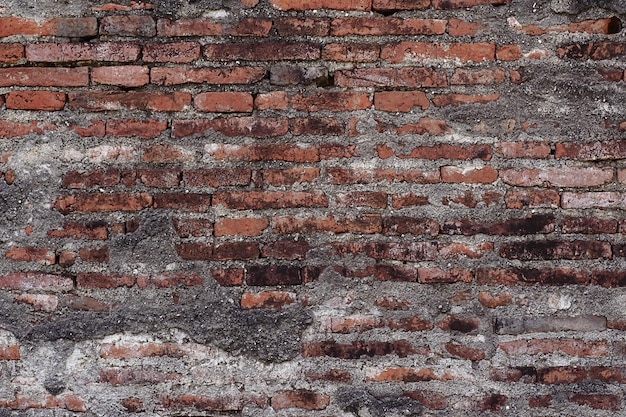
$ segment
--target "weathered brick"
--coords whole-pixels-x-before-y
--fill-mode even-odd
[[[109,252],[108,247],[104,246],[99,248],[81,248],[79,251],[79,255],[81,259],[87,262],[102,263],[107,263],[109,260]]]
[[[489,5],[498,6],[506,4],[512,0],[432,0],[432,6],[437,9],[443,9],[445,10],[452,9],[469,8],[481,5]]]
[[[500,256],[510,259],[530,260],[535,259],[586,259],[607,258],[611,258],[611,245],[605,242],[597,241],[584,241],[580,240],[568,241],[536,241],[505,243],[501,245]]]
[[[25,56],[24,46],[20,44],[4,44],[0,44],[0,63],[13,64],[20,62]]]
[[[500,179],[507,184],[526,187],[535,186],[576,187],[590,187],[602,185],[613,181],[614,170],[611,168],[551,168],[547,169],[524,169],[520,170],[512,169],[508,169],[500,170]]]
[[[128,66],[96,67],[91,69],[91,79],[94,84],[112,85],[124,87],[138,87],[143,86],[149,83],[149,68],[146,66],[138,66],[130,65]]]
[[[603,60],[619,57],[626,54],[626,43],[607,41],[601,42],[577,43],[560,47],[556,52],[560,58],[580,59]]]
[[[175,43],[148,43],[144,45],[142,57],[143,61],[149,63],[163,63],[167,62],[172,63],[189,63],[194,61],[200,57],[200,44],[195,42],[179,42]]]
[[[473,333],[479,328],[480,324],[480,320],[475,318],[466,318],[454,316],[448,316],[437,324],[437,327],[445,331],[451,331],[463,333]]]
[[[430,0],[373,0],[372,5],[373,10],[378,11],[387,12],[391,12],[401,10],[420,10],[427,9],[430,5]]]
[[[249,404],[255,407],[267,407],[267,399],[263,397],[254,397],[238,395],[234,396],[216,396],[210,397],[189,394],[176,397],[170,396],[161,397],[161,405],[167,410],[173,410],[188,409],[197,410],[205,412],[239,412]]]
[[[169,188],[177,187],[180,185],[181,177],[180,171],[176,169],[160,169],[158,170],[141,170],[137,171],[137,176],[141,182],[143,184],[148,187]]]
[[[181,210],[193,212],[206,212],[211,209],[212,195],[199,193],[163,193],[153,195],[154,203],[154,208],[159,209],[164,209]]]
[[[183,179],[186,185],[192,187],[204,187],[208,186],[218,188],[216,187],[231,186],[244,186],[250,184],[251,178],[251,170],[244,168],[236,169],[214,168],[212,169],[204,169],[183,171]]]
[[[64,223],[61,230],[50,230],[46,233],[48,237],[61,238],[71,238],[78,239],[85,238],[93,240],[106,240],[108,237],[107,223],[95,221],[97,222],[77,223]]]
[[[473,281],[473,275],[471,271],[460,269],[454,269],[444,270],[437,268],[418,268],[418,278],[420,283],[428,284],[439,283],[471,282]]]
[[[409,261],[414,262],[428,260],[435,260],[437,253],[437,248],[434,242],[344,242],[336,243],[332,246],[339,255],[352,254],[363,254],[372,258],[382,260],[390,260]]]
[[[213,224],[210,220],[202,219],[173,219],[173,224],[175,229],[178,236],[182,238],[195,237],[212,236],[213,232]]]
[[[425,111],[430,105],[430,103],[425,93],[421,91],[409,91],[405,92],[375,92],[374,99],[375,108],[378,110],[393,112],[409,112],[418,107]]]
[[[386,368],[385,370],[381,371],[368,372],[366,379],[367,381],[382,382],[402,382],[406,383],[431,381],[440,379],[431,368]]]
[[[6,97],[6,109],[27,110],[54,111],[62,110],[65,106],[66,97],[64,93],[43,91],[18,91],[14,92],[10,92]]]
[[[270,31],[272,28],[272,20],[255,17],[256,18],[245,18],[238,21],[223,25],[223,30],[224,34],[235,36],[242,36],[265,37],[269,36]]]
[[[597,234],[610,234],[617,233],[618,225],[617,220],[607,219],[603,219],[592,217],[567,217],[562,220],[561,229],[562,233],[574,233]]]
[[[488,31],[488,27],[483,24],[479,22],[472,22],[464,21],[457,19],[451,19],[448,21],[447,30],[448,34],[455,37],[462,36],[471,36],[475,35],[480,31]]]
[[[515,270],[509,269],[495,269],[479,268],[476,272],[476,279],[479,284],[484,285],[532,285],[536,283],[543,285],[565,285],[569,284],[582,285],[589,284],[590,280],[589,274],[585,271],[562,268],[548,269],[519,269]]]
[[[281,36],[326,36],[329,34],[330,26],[330,19],[297,18],[283,17],[274,20],[274,27]]]
[[[148,288],[149,286],[153,286],[157,288],[168,288],[180,286],[200,286],[204,284],[203,280],[199,275],[191,273],[166,273],[162,274],[149,276],[137,276],[137,286],[142,289]]]
[[[223,219],[216,222],[214,226],[214,233],[216,237],[227,236],[258,236],[262,234],[265,229],[269,226],[269,220],[266,218],[240,218],[238,219]]]
[[[467,167],[466,168],[453,166],[445,166],[441,168],[441,178],[443,182],[456,183],[479,183],[486,184],[495,182],[498,177],[498,172],[492,166],[486,166],[481,168]]]
[[[152,205],[152,198],[149,194],[143,193],[133,194],[135,193],[91,193],[87,194],[76,194],[60,196],[54,202],[53,207],[64,215],[74,212],[102,212],[125,211],[139,211]]]
[[[319,59],[321,55],[321,46],[310,43],[263,42],[265,43],[247,44],[234,43],[226,44],[215,44],[207,45],[204,50],[205,57],[210,60],[223,61],[266,61],[289,60],[312,60]]]
[[[264,138],[285,135],[288,131],[289,127],[287,118],[269,118],[247,117],[232,117],[230,118],[206,120],[201,119],[193,120],[174,120],[172,123],[172,135],[176,138],[192,137],[200,135],[205,135],[212,130],[230,137],[240,136]]]
[[[247,292],[242,295],[241,302],[241,307],[244,309],[255,309],[259,308],[279,310],[288,305],[295,303],[297,298],[296,293],[281,291],[265,291],[258,293],[251,293]]]
[[[626,380],[625,374],[626,370],[619,367],[596,366],[586,367],[561,366],[563,367],[550,367],[537,369],[537,378],[538,382],[546,384],[567,384],[596,381],[608,383],[614,383],[623,384]]]
[[[349,207],[347,208],[362,207],[377,208],[382,209],[387,207],[388,195],[384,192],[371,192],[367,191],[361,192],[358,191],[344,194],[343,193],[336,195],[335,202],[336,206],[341,207]]]
[[[214,194],[214,199],[213,204],[217,206],[221,205],[225,207],[239,210],[258,209],[280,209],[294,207],[328,207],[327,199],[324,193],[320,191],[311,192],[275,191],[225,192],[219,191]]]
[[[442,44],[418,42],[402,42],[397,44],[389,44],[383,47],[381,51],[381,59],[391,63],[410,62],[421,62],[433,60],[459,60],[462,62],[475,62],[490,61],[495,59],[495,45],[492,43],[462,43]]]
[[[404,391],[402,395],[418,402],[425,407],[432,410],[445,410],[448,406],[448,402],[447,398],[443,395],[439,393],[431,391],[421,390],[419,391]]]
[[[89,69],[85,67],[75,68],[54,68],[0,68],[0,87],[20,86],[35,87],[80,87],[89,85]]]
[[[304,1],[294,0],[271,0],[271,5],[276,8],[283,11],[294,10],[301,10],[326,9],[350,11],[369,11],[371,8],[371,4],[372,0],[308,0]]]
[[[478,300],[480,304],[488,308],[495,308],[511,304],[513,296],[509,293],[503,293],[495,296],[487,292],[478,292]]]
[[[541,332],[556,332],[567,331],[586,332],[601,331],[606,329],[606,318],[599,316],[577,316],[573,317],[496,317],[495,329],[497,334],[517,334]]]
[[[246,283],[251,286],[266,286],[289,285],[298,285],[302,284],[303,280],[302,274],[300,268],[294,266],[282,265],[270,265],[266,266],[262,265],[251,265],[246,268]]]
[[[322,59],[326,61],[347,62],[373,62],[377,61],[380,53],[380,46],[368,44],[344,43],[331,43],[322,47]]]
[[[266,69],[259,67],[212,68],[192,68],[170,67],[155,67],[151,69],[151,82],[155,84],[170,86],[191,83],[202,83],[218,85],[227,84],[252,84],[260,81],[266,75]]]
[[[441,225],[441,232],[445,234],[460,234],[468,236],[478,234],[482,234],[502,236],[535,234],[539,233],[544,234],[552,233],[555,229],[555,219],[554,215],[548,214],[549,215],[539,214],[521,218],[514,218],[501,222],[476,222],[468,219],[456,221],[448,221]]]
[[[463,146],[444,144],[439,144],[432,146],[420,146],[413,148],[409,154],[395,155],[400,158],[409,158],[434,160],[441,159],[448,159],[469,160],[473,159],[490,160],[492,155],[491,147],[487,145],[477,145]],[[394,154],[394,151],[385,145],[382,145],[377,148],[378,156],[384,159]]]
[[[290,97],[290,101],[293,108],[297,110],[305,110],[311,112],[326,110],[335,111],[341,111],[364,110],[369,108],[372,104],[367,93],[353,92],[318,92],[311,94],[306,95],[298,94]]]
[[[439,224],[436,220],[427,218],[420,218],[405,216],[388,216],[383,218],[383,234],[388,235],[397,235],[412,234],[419,235],[424,234],[432,236],[437,236],[439,233]]]
[[[299,66],[293,66],[275,65],[270,68],[270,84],[275,85],[295,85],[299,84],[308,85],[315,84],[321,87],[329,85],[331,81],[329,77],[328,68],[320,66],[309,66],[305,67]]]
[[[6,249],[5,258],[9,260],[28,262],[35,262],[44,265],[53,265],[56,261],[56,257],[54,251],[46,248],[28,247],[13,247]]]
[[[334,118],[319,118],[310,117],[306,118],[296,118],[290,120],[290,130],[292,134],[296,136],[307,135],[314,135],[323,136],[327,135],[334,136],[338,136],[343,135],[345,131],[345,127],[342,122]]]
[[[159,36],[170,37],[206,36],[220,36],[223,32],[222,24],[211,20],[203,19],[181,19],[177,20],[159,19],[157,23],[157,32]]]
[[[211,271],[211,277],[217,281],[219,285],[224,286],[237,286],[242,285],[244,280],[245,270],[241,269],[234,268],[232,269],[215,269]]]
[[[561,205],[564,208],[626,208],[626,193],[614,192],[585,192],[581,193],[565,192],[562,194]]]
[[[320,176],[320,168],[291,168],[289,169],[266,169],[261,171],[262,178],[264,183],[274,186],[289,185],[293,185],[299,183],[311,183]]]
[[[617,411],[621,410],[622,400],[621,396],[610,394],[594,394],[576,393],[569,398],[569,401],[582,405],[586,405],[593,409]]]
[[[135,15],[117,15],[115,16],[106,16],[101,19],[99,31],[101,35],[111,35],[135,37],[152,37],[156,35],[156,24],[153,18],[149,16]]]
[[[334,80],[336,85],[340,87],[388,87],[392,88],[397,87],[415,88],[426,87],[443,87],[447,86],[447,80],[445,72],[439,71],[429,68],[412,67],[410,68],[361,68],[350,70],[339,70],[335,72]]]
[[[82,92],[74,92],[69,94],[69,110],[97,111],[130,110],[154,111],[159,112],[172,112],[186,110],[191,104],[191,94],[182,92],[167,93],[159,92],[105,92],[86,91]]]
[[[76,279],[77,285],[78,288],[89,289],[107,289],[119,287],[131,287],[135,285],[136,281],[136,277],[132,275],[112,275],[96,273],[88,273],[86,274],[79,274]]]
[[[607,141],[588,143],[572,143],[568,142],[556,144],[555,157],[561,159],[573,159],[587,161],[612,160],[617,159],[622,159],[626,158],[626,141],[622,140]]]
[[[261,248],[261,256],[270,258],[288,260],[300,260],[306,258],[306,254],[312,247],[304,240],[280,240],[264,244]]]
[[[348,344],[340,344],[334,341],[327,341],[304,344],[302,355],[304,357],[320,357],[325,356],[343,359],[358,359],[362,357],[369,357],[382,356],[394,354],[401,358],[416,354],[420,354],[420,349],[414,347],[407,340],[397,340],[392,342],[370,341],[359,341]]]
[[[156,119],[147,119],[111,119],[107,120],[105,132],[107,136],[120,137],[138,137],[142,139],[150,139],[158,137],[167,129],[168,125],[167,121]]]
[[[178,146],[168,145],[156,145],[143,148],[141,159],[141,162],[162,164],[162,163],[185,162],[189,162],[195,160],[195,154],[187,149]]]
[[[367,170],[356,170],[340,168],[328,168],[327,173],[333,184],[367,184],[381,181],[388,182],[402,182],[422,184],[429,184],[441,182],[439,172],[424,171],[416,169],[416,170],[397,171],[393,169]]]
[[[438,247],[439,255],[445,259],[457,259],[463,257],[474,259],[478,259],[483,257],[493,251],[494,247],[493,242],[484,242],[475,244],[450,242],[452,243],[440,243]]]
[[[248,260],[258,258],[259,254],[258,244],[246,242],[235,242],[233,243],[225,243],[217,245],[209,245],[202,243],[183,243],[176,246],[176,250],[179,256],[184,260],[205,261],[211,261],[215,260],[219,261],[232,260]]]
[[[273,409],[278,410],[289,408],[298,408],[308,410],[323,410],[329,405],[330,399],[329,395],[322,394],[307,390],[297,390],[293,391],[282,391],[273,395],[271,399],[271,405]]]
[[[138,59],[141,49],[139,45],[135,43],[123,42],[101,42],[99,43],[50,43],[32,44],[26,45],[26,57],[28,61],[35,62],[47,62],[51,63],[66,62],[90,62],[94,61],[107,62],[132,62]]]
[[[495,145],[496,152],[507,158],[538,158],[542,159],[550,157],[551,149],[549,143],[531,142],[523,141],[525,142],[500,142]]]
[[[486,355],[484,351],[479,349],[468,346],[455,343],[445,343],[444,347],[448,353],[454,357],[465,359],[473,361],[480,361],[485,359]]]
[[[381,231],[381,220],[380,215],[372,214],[363,214],[356,218],[342,217],[337,218],[331,215],[324,217],[274,217],[272,220],[272,229],[273,233],[289,234],[300,233],[304,234],[325,232],[340,233],[376,233]]]
[[[252,112],[253,108],[253,98],[250,93],[238,92],[210,92],[208,93],[200,93],[194,97],[194,106],[198,111],[213,112]]]
[[[561,198],[558,192],[554,190],[536,190],[531,189],[527,190],[508,190],[505,195],[505,200],[507,208],[516,209],[520,209],[526,207],[534,208],[535,207],[558,207],[560,204]]]
[[[447,21],[436,19],[416,19],[408,18],[404,19],[392,18],[369,18],[353,18],[333,19],[331,25],[331,36],[362,35],[439,35],[445,34]]]
[[[451,94],[437,95],[432,98],[432,102],[436,107],[440,107],[451,106],[455,107],[466,104],[485,104],[490,102],[497,101],[500,97],[500,93],[494,93],[487,95],[475,95],[457,94]]]
[[[580,339],[539,339],[535,340],[518,340],[499,343],[498,348],[510,355],[529,355],[548,354],[556,352],[562,352],[569,356],[590,357],[601,357],[609,354],[609,347],[605,341],[594,341],[586,342]]]

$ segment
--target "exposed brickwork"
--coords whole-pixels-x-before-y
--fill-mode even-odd
[[[0,416],[311,416],[564,416],[592,417],[624,414],[626,312],[623,307],[626,282],[626,8],[621,1],[552,0],[195,0],[31,2],[4,0],[0,6]]]

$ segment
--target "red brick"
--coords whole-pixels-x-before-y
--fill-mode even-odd
[[[271,399],[271,405],[273,409],[278,410],[289,408],[297,408],[309,410],[323,410],[329,405],[330,399],[329,395],[320,394],[312,391],[300,389],[302,390],[288,391],[282,391],[273,395]]]
[[[450,85],[488,85],[501,83],[506,80],[506,73],[504,69],[500,68],[477,70],[472,70],[460,68],[455,70],[454,74],[450,79]]]
[[[257,95],[254,99],[254,108],[260,110],[266,110],[270,109],[279,110],[286,110],[289,105],[289,98],[285,92],[279,91],[274,91],[276,92],[262,93]]]
[[[443,9],[445,10],[452,9],[469,8],[481,5],[489,5],[498,6],[507,4],[512,0],[432,0],[432,6],[436,9]]]
[[[386,369],[378,373],[367,376],[367,381],[382,382],[406,382],[404,383],[431,381],[441,379],[437,376],[436,376],[432,369],[426,368],[386,368]]]
[[[37,87],[43,86],[58,87],[77,87],[89,85],[89,69],[85,67],[77,68],[58,68],[0,68],[0,87],[20,86]]]
[[[0,347],[0,360],[3,361],[16,360],[20,360],[21,356],[20,355],[20,349],[19,345],[14,345],[2,344]]]
[[[428,284],[439,283],[472,282],[473,278],[471,271],[460,269],[443,270],[436,268],[418,268],[418,278],[420,283]]]
[[[455,343],[446,343],[444,347],[448,353],[454,357],[465,359],[473,361],[480,361],[485,359],[486,355],[484,351],[482,350],[459,344]]]
[[[246,283],[251,286],[266,286],[289,285],[298,285],[302,284],[302,271],[297,267],[285,265],[270,265],[266,266],[262,265],[253,265],[246,268]]]
[[[70,171],[64,174],[62,180],[62,185],[64,188],[79,189],[87,189],[97,187],[111,187],[120,183],[120,172],[116,169],[109,169],[107,170],[97,170],[88,172],[80,171]]]
[[[587,143],[556,143],[555,158],[573,159],[587,161],[612,160],[617,160],[626,158],[626,140],[607,140],[607,141]]]
[[[53,265],[56,261],[56,257],[54,251],[45,248],[27,247],[13,247],[6,250],[5,259],[10,260],[28,262],[35,262],[44,265]]]
[[[21,273],[19,272],[6,275],[0,275],[0,288],[7,290],[30,291],[71,291],[74,286],[71,278],[60,275],[56,275],[36,273]]]
[[[62,230],[50,230],[46,233],[48,237],[61,238],[71,238],[78,239],[85,238],[93,240],[106,240],[108,237],[108,231],[106,223],[100,222],[90,222],[86,223],[65,223]]]
[[[244,168],[237,169],[217,168],[212,169],[194,170],[183,171],[183,178],[186,185],[193,187],[203,187],[208,186],[212,187],[235,186],[244,186],[250,184],[251,178],[251,170]]]
[[[335,118],[319,118],[310,117],[306,118],[299,118],[291,119],[290,123],[291,125],[290,129],[292,134],[296,136],[304,135],[337,136],[343,135],[345,132],[345,125],[340,121]]]
[[[410,158],[436,160],[441,159],[448,159],[469,160],[473,159],[490,160],[492,155],[491,147],[487,145],[479,145],[463,146],[444,144],[438,144],[433,146],[420,146],[412,149],[409,155],[395,155],[400,158]],[[384,159],[387,154],[394,152],[383,147],[386,145],[382,145],[377,148],[379,156]]]
[[[508,259],[531,260],[558,259],[584,259],[611,258],[611,244],[600,241],[585,241],[581,240],[567,241],[551,241],[531,241],[507,243],[503,243],[500,248],[500,256]]]
[[[238,219],[223,219],[216,222],[214,226],[214,233],[216,237],[227,236],[258,236],[262,234],[265,229],[269,226],[269,220],[266,218],[240,218]]]
[[[259,18],[247,18],[239,21],[223,25],[223,31],[225,35],[240,36],[267,37],[272,27],[272,20]]]
[[[575,32],[581,32],[597,34],[615,34],[620,32],[621,28],[621,20],[615,16],[610,18],[593,20],[588,20],[570,23],[567,27],[567,31],[572,33]]]
[[[471,333],[478,329],[480,325],[480,320],[473,318],[464,318],[453,316],[448,316],[436,325],[439,328],[446,331],[455,331],[463,333]]]
[[[510,169],[505,169],[500,171],[500,177],[503,182],[510,185],[530,187],[528,186],[580,187],[590,187],[597,186],[612,182],[614,173],[612,168],[548,168],[546,169],[524,169],[520,170]]]
[[[270,2],[272,6],[280,10],[286,11],[291,10],[303,10],[326,9],[349,11],[369,11],[371,8],[371,4],[372,0],[307,0],[303,1],[299,0],[271,0]]]
[[[560,203],[560,196],[558,192],[554,190],[536,190],[531,189],[527,190],[508,190],[505,195],[506,208],[519,209],[526,207],[558,207]]]
[[[137,276],[137,286],[142,289],[148,288],[151,285],[157,288],[168,288],[180,286],[202,286],[204,283],[203,279],[197,274],[189,273],[165,273],[160,275],[148,276]]]
[[[335,203],[337,207],[345,207],[349,208],[360,207],[378,208],[382,209],[387,207],[388,195],[384,192],[374,192],[364,191],[362,192],[358,191],[345,194],[338,194],[336,197]]]
[[[592,192],[580,193],[564,192],[562,195],[561,207],[566,208],[626,208],[626,194],[618,192]]]
[[[397,216],[388,216],[383,218],[383,234],[388,235],[399,235],[410,234],[419,235],[424,234],[432,236],[437,236],[439,233],[439,223],[433,219],[419,217],[401,216],[395,215]]]
[[[432,410],[442,410],[447,408],[448,404],[447,398],[443,395],[435,392],[429,391],[404,391],[402,395],[418,402],[425,407]]]
[[[325,232],[340,233],[377,233],[381,231],[381,219],[379,215],[371,214],[365,214],[355,218],[340,217],[328,216],[324,218],[310,217],[301,218],[291,217],[275,217],[272,219],[273,233],[287,234],[300,233],[304,234]]]
[[[237,286],[242,285],[244,279],[245,271],[242,269],[213,269],[211,273],[212,278],[216,280],[221,286]]]
[[[495,144],[495,150],[505,158],[531,158],[544,159],[549,157],[551,153],[551,149],[550,144],[538,142],[502,142]]]
[[[93,61],[108,62],[132,62],[138,59],[140,52],[140,46],[134,43],[118,42],[102,42],[100,43],[50,43],[32,44],[26,45],[26,57],[28,61],[35,62],[48,62],[52,63],[63,62],[89,62]]]
[[[412,355],[419,354],[425,354],[424,349],[418,349],[413,346],[406,340],[391,341],[393,342],[369,341],[359,341],[348,344],[340,344],[334,341],[327,341],[304,344],[302,355],[304,357],[320,357],[325,356],[343,359],[358,359],[362,357],[369,357],[382,356],[394,354],[402,358]],[[419,379],[421,381],[426,379]]]
[[[332,244],[336,253],[342,256],[346,254],[358,254],[363,255],[380,260],[392,260],[416,262],[417,261],[434,260],[437,255],[437,248],[435,242],[375,242],[360,241],[358,242],[345,242]]]
[[[576,403],[582,406],[583,405],[587,406],[593,409],[608,410],[618,411],[621,409],[622,401],[621,396],[610,394],[590,394],[576,393],[569,398],[569,401]]]
[[[58,18],[52,19],[44,23],[44,27],[49,29],[50,33],[42,33],[42,35],[48,35],[48,34],[59,37],[77,38],[94,37],[98,35],[98,23],[96,17],[84,17],[82,18]]]
[[[192,68],[170,67],[156,67],[151,69],[151,82],[155,84],[166,85],[177,85],[191,83],[198,83],[219,85],[228,84],[252,84],[261,81],[267,72],[266,69],[259,67],[238,67],[232,68]]]
[[[136,176],[140,179],[141,183],[148,187],[171,188],[180,186],[181,175],[180,171],[176,169],[161,169],[159,170],[139,170]]]
[[[202,219],[174,219],[173,222],[174,227],[179,237],[184,238],[193,237],[197,237],[212,236],[213,230],[213,224],[210,220]]]
[[[379,110],[391,112],[409,112],[418,107],[425,111],[430,105],[430,103],[425,93],[421,91],[409,91],[403,92],[400,91],[396,92],[376,92],[374,96],[374,102],[376,110]]]
[[[4,44],[0,44],[0,63],[13,64],[20,62],[25,56],[24,46],[20,44],[6,44],[2,43]]]
[[[129,193],[112,193],[108,194],[100,193],[92,193],[88,194],[77,194],[61,196],[57,198],[53,205],[53,207],[64,215],[74,212],[102,212],[125,211],[139,211],[152,205],[152,198],[149,194],[141,193],[137,194]]]
[[[409,18],[405,19],[393,18],[371,18],[352,18],[334,19],[331,24],[331,36],[362,35],[376,36],[377,35],[441,35],[445,33],[447,22],[446,20],[425,19],[417,19]]]
[[[168,193],[164,194],[154,194],[154,208],[159,209],[168,209],[181,210],[193,212],[206,212],[210,210],[212,198],[211,194],[191,193]]]
[[[307,252],[312,248],[305,240],[279,240],[262,245],[261,252],[261,256],[270,258],[288,260],[298,260],[305,259]]]
[[[493,251],[495,245],[491,242],[486,242],[475,244],[450,242],[452,243],[441,243],[438,248],[440,256],[445,259],[457,259],[463,257],[474,259],[478,259],[483,257]]]
[[[421,117],[417,123],[404,125],[399,127],[391,128],[399,135],[415,134],[420,135],[427,134],[431,136],[438,136],[443,135],[452,131],[450,127],[447,124],[445,120],[439,119],[433,119],[426,117]],[[384,132],[384,129],[380,130]]]
[[[346,145],[327,143],[325,144],[321,144],[319,148],[320,158],[322,160],[352,158],[360,156],[355,145]]]
[[[136,277],[129,275],[108,275],[96,273],[90,273],[86,274],[79,274],[76,279],[77,285],[78,288],[91,289],[107,289],[119,287],[131,287],[135,285]]]
[[[77,134],[83,137],[100,137],[100,138],[105,136],[105,122],[100,120],[90,120],[88,126],[84,127],[80,125],[70,125],[69,128]]]
[[[320,168],[291,168],[289,169],[268,169],[261,171],[262,178],[264,183],[274,186],[289,185],[293,185],[297,183],[311,183],[320,176]]]
[[[561,229],[562,233],[574,233],[597,234],[612,234],[617,233],[618,225],[617,220],[609,219],[602,219],[594,217],[566,217],[562,219]]]
[[[97,111],[132,110],[152,111],[161,112],[170,112],[186,110],[191,104],[191,94],[182,92],[167,93],[157,92],[119,92],[86,91],[82,92],[69,93],[69,110]]]
[[[100,21],[100,28],[99,30],[101,35],[112,35],[138,37],[152,37],[156,35],[156,27],[154,19],[150,16],[134,15],[119,15],[115,16],[105,16]]]
[[[448,22],[447,30],[450,36],[471,36],[475,35],[480,31],[488,31],[487,27],[481,23],[477,22],[470,22],[464,21],[457,19],[450,19]]]
[[[6,97],[6,109],[29,110],[54,111],[62,110],[65,106],[66,97],[64,93],[43,91],[19,91],[15,92],[9,92]]]
[[[339,70],[335,72],[334,80],[336,86],[343,87],[386,87],[390,88],[399,87],[413,88],[428,87],[447,87],[447,80],[445,72],[441,71],[436,71],[430,68],[411,67],[409,68],[361,68],[350,70]]]
[[[205,147],[206,154],[215,160],[236,161],[278,161],[301,162],[315,162],[319,161],[319,153],[317,148],[298,145],[266,144],[248,146],[213,144],[207,144]]]
[[[167,129],[167,121],[163,121],[156,119],[109,119],[106,124],[106,135],[117,137],[138,137],[142,139],[150,139],[158,137]]]
[[[490,102],[497,101],[500,97],[500,93],[493,93],[488,95],[477,95],[455,94],[451,94],[437,95],[432,98],[433,104],[437,107],[451,106],[456,107],[460,105],[469,104],[485,104]]]
[[[202,243],[183,243],[176,246],[177,253],[182,259],[189,260],[202,260],[207,261],[216,260],[220,261],[229,260],[244,260],[255,259],[259,257],[259,250],[257,244],[245,242],[236,242],[234,243],[225,243],[218,245],[209,245]]]
[[[247,404],[251,404],[255,408],[267,406],[267,400],[262,397],[244,397],[240,396],[228,397],[220,396],[212,397],[208,397],[193,395],[185,395],[177,397],[162,397],[161,402],[162,406],[168,410],[187,409],[189,408],[202,411],[215,411],[228,412],[232,413],[237,411],[241,411]]]
[[[494,168],[487,166],[480,168],[475,168],[469,167],[467,168],[451,166],[441,167],[441,177],[443,182],[456,183],[477,183],[488,184],[496,181],[498,177],[498,173]]]
[[[529,355],[548,354],[557,352],[561,352],[567,355],[582,357],[601,357],[609,354],[609,347],[605,341],[592,341],[588,342],[578,339],[538,339],[534,340],[518,340],[499,343],[498,347],[509,355]]]
[[[618,82],[622,80],[624,75],[624,70],[620,69],[612,68],[598,68],[597,70],[604,80],[610,82]]]
[[[380,53],[380,49],[378,45],[349,43],[332,43],[325,45],[322,49],[322,59],[326,61],[347,62],[373,62],[377,61]]]
[[[81,248],[79,251],[79,255],[81,259],[87,262],[101,263],[105,263],[109,261],[109,254],[108,247],[105,246],[100,248]]]
[[[626,53],[626,43],[613,42],[609,41],[600,42],[578,43],[563,46],[556,51],[557,55],[561,58],[579,59],[584,60],[590,59],[595,60],[602,60],[614,58],[622,56]]]
[[[139,87],[149,83],[149,68],[146,66],[136,66],[130,65],[128,66],[96,67],[91,68],[91,77],[92,83],[96,84],[111,85],[125,87]]]
[[[296,302],[296,294],[291,292],[279,291],[263,291],[265,292],[255,293],[255,294],[247,292],[242,295],[241,302],[241,307],[244,309],[259,309],[257,308],[279,310],[288,305]]]
[[[321,55],[321,51],[320,46],[312,43],[263,42],[265,43],[246,44],[238,43],[216,44],[211,44],[206,46],[204,52],[205,57],[210,60],[223,61],[265,61],[288,60],[312,60],[319,59]]]
[[[382,48],[381,53],[381,59],[391,63],[410,62],[422,62],[430,60],[459,60],[462,62],[481,62],[485,60],[490,61],[495,59],[495,45],[492,43],[463,43],[441,44],[417,42],[403,42],[396,44],[389,44]]]
[[[170,37],[204,36],[217,36],[222,35],[223,31],[222,24],[220,23],[204,19],[182,19],[173,21],[168,19],[159,19],[157,23],[157,31],[159,36]]]
[[[100,370],[99,381],[113,385],[155,384],[170,381],[176,381],[183,377],[181,374],[173,373],[167,373],[148,370],[138,367],[134,368],[108,369]]]
[[[507,397],[501,394],[492,394],[487,396],[486,396],[481,400],[477,402],[477,408],[482,411],[486,411],[497,412],[501,411],[505,406],[507,399]]]
[[[552,233],[555,229],[555,219],[554,215],[537,214],[524,217],[516,218],[511,218],[500,222],[490,221],[484,222],[467,219],[459,220],[450,220],[441,225],[441,233],[448,234],[459,234],[467,236],[482,234],[501,236],[544,234]]]
[[[439,183],[440,179],[439,171],[432,172],[417,170],[396,171],[395,169],[369,170],[355,170],[340,168],[328,168],[327,173],[333,184],[366,184],[380,181],[389,182],[403,182],[423,184]]]
[[[312,112],[325,110],[336,111],[341,111],[364,110],[369,108],[372,104],[367,93],[353,92],[319,92],[304,96],[300,93],[289,98],[293,109]]]
[[[501,61],[512,61],[520,59],[523,55],[521,50],[518,45],[498,45],[496,52],[496,58]]]
[[[220,119],[174,120],[172,123],[172,135],[176,138],[192,137],[200,135],[204,136],[212,130],[223,134],[230,137],[239,136],[265,138],[279,136],[287,134],[289,127],[287,118],[269,118],[247,117],[232,117],[230,118]]]
[[[330,26],[330,19],[293,18],[286,17],[284,18],[279,18],[274,20],[274,26],[280,36],[326,36],[329,34]]]
[[[507,293],[503,293],[495,296],[487,292],[478,292],[478,300],[483,307],[492,308],[496,308],[501,306],[505,306],[511,304],[512,298],[511,294]]]
[[[30,134],[36,134],[41,135],[47,130],[53,130],[57,127],[49,125],[40,125],[37,121],[33,121],[29,123],[23,123],[0,120],[0,137],[7,138],[11,138],[29,135]]]
[[[430,0],[373,0],[372,8],[376,11],[391,12],[402,10],[419,10],[426,9],[430,7]]]
[[[544,269],[540,270],[534,269],[510,270],[500,269],[491,269],[479,268],[476,272],[476,282],[482,285],[532,285],[536,283],[543,285],[565,285],[569,284],[584,285],[589,284],[589,275],[584,271],[580,271],[562,268],[552,269]]]
[[[584,367],[556,367],[542,368],[537,370],[537,378],[539,382],[546,384],[566,384],[596,381],[608,383],[614,383],[623,384],[626,380],[624,375],[625,371],[623,368],[615,367],[598,366]]]
[[[157,62],[158,63],[189,63],[197,60],[200,56],[200,44],[195,42],[179,42],[177,43],[148,43],[144,45],[142,58],[144,62],[151,63]]]
[[[207,93],[200,93],[194,97],[194,106],[198,111],[215,112],[252,112],[253,108],[253,99],[251,94],[242,92],[209,92]]]
[[[214,205],[217,206],[221,205],[225,207],[239,210],[258,209],[267,209],[271,208],[276,209],[302,207],[327,207],[328,203],[325,194],[319,191],[314,192],[270,191],[228,192],[223,192],[219,191],[214,194]]]
[[[142,162],[153,163],[189,162],[195,160],[195,154],[181,147],[169,145],[156,145],[144,148],[141,158]]]

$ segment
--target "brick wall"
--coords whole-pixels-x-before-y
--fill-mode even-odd
[[[79,0],[33,4],[20,0],[5,0],[0,6],[0,414],[6,416],[450,416],[624,416],[626,377],[626,104],[626,7],[621,0],[212,0],[103,3]]]

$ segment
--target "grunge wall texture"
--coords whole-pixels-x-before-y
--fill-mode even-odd
[[[152,3],[73,0],[0,0],[0,416],[291,416],[302,417],[395,416],[626,416],[626,87],[626,3],[620,0],[156,0]]]

